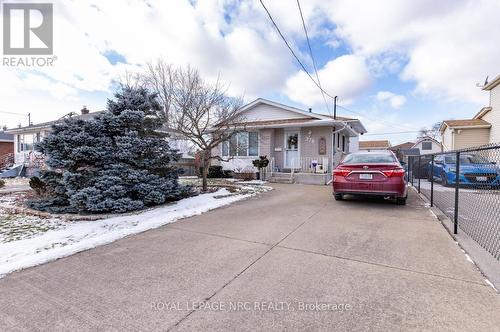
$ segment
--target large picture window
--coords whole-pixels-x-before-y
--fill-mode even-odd
[[[258,132],[242,132],[232,136],[230,140],[222,143],[222,155],[226,157],[229,156],[258,156]]]

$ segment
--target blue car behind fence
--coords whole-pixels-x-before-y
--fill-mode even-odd
[[[489,161],[483,156],[475,154],[465,154],[460,155],[459,185],[477,186],[500,187],[500,167],[494,162]],[[445,186],[454,185],[456,180],[456,155],[437,155],[434,160],[434,167],[431,171],[432,166],[429,164],[429,168],[428,177],[434,176],[434,180],[440,181]]]

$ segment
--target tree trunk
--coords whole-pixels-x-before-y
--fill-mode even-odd
[[[202,165],[202,191],[205,192],[208,190],[208,183],[207,179],[208,175],[209,161],[205,156],[205,154],[203,154]]]

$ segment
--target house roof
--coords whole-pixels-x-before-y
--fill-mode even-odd
[[[410,149],[417,143],[413,142],[407,142],[392,146],[391,145],[390,149],[395,151],[396,150]]]
[[[53,125],[64,120],[67,116],[71,116],[71,118],[76,119],[80,119],[85,120],[90,119],[94,117],[103,111],[98,111],[86,114],[74,115],[77,113],[72,112],[56,120],[45,122],[17,128],[9,129],[5,132],[12,134],[16,134],[28,132],[31,132],[35,130],[46,129],[50,128]]]
[[[484,107],[472,118],[475,119],[480,119],[486,114],[493,109],[491,108],[493,107],[491,107],[487,106],[489,107]]]
[[[331,115],[327,115],[316,113],[311,111],[307,111],[294,107],[262,98],[259,98],[251,102],[241,108],[240,112],[243,112],[252,108],[260,104],[266,104],[272,106],[290,111],[295,113],[300,114],[307,118],[311,119],[322,120],[333,120],[333,117]],[[366,133],[367,131],[359,119],[349,118],[345,117],[337,116],[334,121],[346,122],[351,127],[358,133]],[[307,119],[302,119],[302,122],[307,121]],[[335,125],[335,122],[331,122],[331,124]],[[326,123],[322,125],[326,125]]]
[[[500,75],[498,75],[490,82],[485,85],[482,89],[485,90],[491,90],[496,87],[496,86],[500,84]]]
[[[420,138],[416,141],[418,142],[415,142],[413,146],[415,146],[424,141],[431,141],[439,145],[441,145],[441,143],[437,140],[433,138],[428,136],[425,136]]]
[[[0,142],[13,142],[14,140],[14,136],[10,134],[8,134],[4,132],[0,132]]]
[[[470,127],[487,128],[492,127],[490,123],[482,119],[461,119],[459,120],[444,120],[442,126],[441,131],[443,131],[445,125],[451,128],[463,128]]]
[[[275,120],[261,121],[257,121],[241,123],[240,125],[243,126],[251,126],[249,127],[260,126],[278,125],[287,124],[295,124],[311,122],[315,122],[318,120],[313,118],[308,118],[310,119],[304,118],[306,119],[291,119]]]
[[[389,141],[387,140],[373,140],[371,141],[359,141],[359,147],[360,149],[367,148],[388,148],[391,146]]]
[[[358,136],[359,132],[355,130],[343,121],[330,119],[318,119],[305,118],[301,119],[292,119],[276,120],[262,121],[246,122],[239,124],[235,124],[235,127],[241,127],[242,129],[283,128],[311,127],[333,127],[341,129],[349,136],[352,137]],[[339,127],[344,126],[344,129]]]

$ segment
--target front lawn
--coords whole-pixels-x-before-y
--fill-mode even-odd
[[[23,202],[30,192],[6,193],[0,194],[0,277],[17,270],[37,265],[115,241],[126,236],[139,233],[151,229],[188,217],[206,212],[258,194],[272,188],[258,184],[250,185],[237,184],[233,181],[212,179],[211,183],[210,192],[187,198],[171,203],[132,213],[112,215],[60,215],[36,212],[23,207]],[[194,185],[198,184],[198,179],[184,179],[180,181]]]

